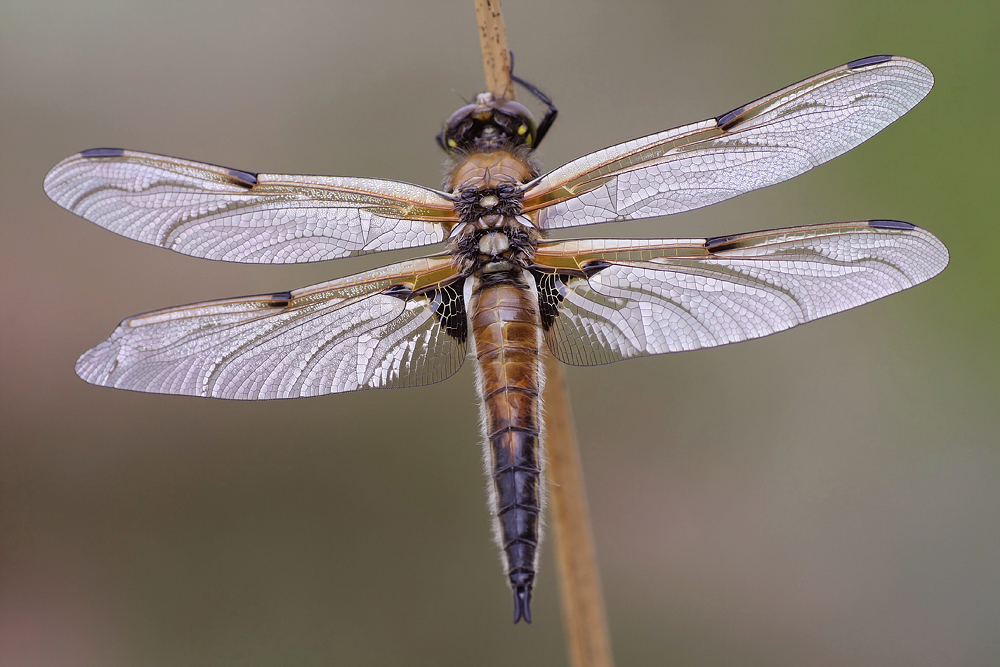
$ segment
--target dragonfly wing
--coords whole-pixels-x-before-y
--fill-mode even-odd
[[[420,386],[443,380],[458,371],[468,353],[461,279],[457,280],[449,258],[428,258],[412,261],[289,292],[211,301],[138,315],[124,320],[106,340],[84,354],[75,367],[80,377],[92,384],[148,392],[249,400],[303,397],[375,388]]]
[[[790,179],[859,145],[907,112],[931,90],[934,77],[924,65],[910,59],[893,56],[875,56],[848,63],[785,88],[718,117],[614,146],[575,160],[529,183],[524,194],[524,211],[538,210],[539,227],[549,229],[662,216],[699,208]]]
[[[93,149],[66,158],[51,170],[45,180],[45,191],[57,204],[119,235],[197,257],[244,263],[289,263],[312,262],[442,242],[457,217],[452,200],[443,193],[414,185],[388,180],[338,177],[257,174],[181,159],[120,149]]]
[[[633,357],[711,347],[761,337],[878,299],[927,280],[946,268],[949,252],[931,233],[904,222],[875,220],[803,226],[706,239],[680,240],[581,240],[541,245],[536,256],[536,274],[547,343],[557,359],[576,365],[598,365]]]

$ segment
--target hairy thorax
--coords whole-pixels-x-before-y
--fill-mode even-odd
[[[503,150],[487,153],[476,153],[466,156],[456,164],[449,179],[452,191],[459,197],[456,206],[461,216],[460,222],[452,232],[448,247],[465,274],[477,273],[498,278],[503,274],[525,268],[533,261],[534,247],[541,238],[533,217],[522,214],[522,194],[519,187],[534,177],[535,171],[528,160]]]

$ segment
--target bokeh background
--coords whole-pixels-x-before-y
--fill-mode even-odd
[[[0,664],[16,667],[98,665],[560,665],[565,657],[551,545],[544,552],[532,626],[511,626],[509,594],[490,538],[470,367],[436,387],[252,404],[120,392],[87,386],[73,374],[74,360],[128,314],[199,300],[297,287],[413,256],[412,252],[298,267],[249,267],[192,259],[115,236],[56,207],[42,193],[43,174],[63,156],[91,146],[125,146],[259,171],[374,176],[438,185],[443,158],[433,140],[444,118],[484,86],[472,2],[63,2],[0,2],[0,269],[4,298],[0,326]],[[910,220],[933,231],[951,248],[952,264],[941,276],[909,292],[769,338],[724,348],[568,371],[614,643],[619,665],[1000,665],[1000,387],[997,194],[1000,92],[1000,5],[981,2],[563,2],[504,0],[506,22],[519,73],[552,95],[562,114],[539,154],[549,168],[612,143],[715,115],[816,72],[871,53],[900,53],[926,62],[938,78],[934,92],[912,112],[861,148],[791,182],[676,218],[577,230],[580,236],[702,236],[805,223],[884,217]]]

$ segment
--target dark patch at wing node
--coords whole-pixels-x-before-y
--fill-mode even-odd
[[[854,69],[870,65],[886,62],[892,60],[894,56],[890,55],[874,55],[851,61],[846,65],[848,69]]]
[[[118,148],[94,148],[85,150],[80,153],[80,156],[88,158],[95,157],[121,157],[124,153],[124,149]]]
[[[728,130],[738,123],[739,118],[745,111],[745,106],[741,106],[727,113],[717,117],[716,118],[717,125],[724,130]]]
[[[412,291],[409,287],[403,284],[397,284],[385,289],[382,293],[386,295],[395,297],[405,301],[411,297]]]
[[[611,263],[603,260],[595,260],[589,262],[582,266],[582,270],[588,279],[600,271],[612,265]]]
[[[719,236],[706,239],[704,246],[706,250],[713,253],[732,248],[733,247],[732,242],[736,240],[739,235],[726,235],[724,236]]]
[[[270,307],[275,308],[283,308],[287,306],[292,299],[291,293],[286,291],[272,294],[270,296],[270,301],[266,304]]]
[[[880,229],[887,229],[910,230],[914,229],[917,227],[909,222],[894,220],[871,220],[867,222],[869,227]]]
[[[248,187],[252,187],[258,183],[256,174],[234,169],[228,169],[228,175],[240,184]]]

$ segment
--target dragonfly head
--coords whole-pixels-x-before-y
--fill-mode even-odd
[[[534,147],[537,129],[530,112],[525,106],[515,101],[495,98],[492,93],[486,92],[478,95],[475,103],[464,106],[451,115],[437,139],[442,148],[450,154],[473,153],[504,149],[509,150],[519,146]]]

